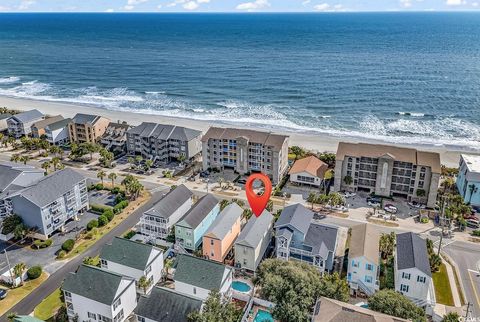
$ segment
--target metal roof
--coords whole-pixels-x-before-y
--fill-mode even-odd
[[[43,118],[44,116],[41,112],[36,109],[34,109],[28,111],[13,115],[11,117],[23,123],[31,122]]]

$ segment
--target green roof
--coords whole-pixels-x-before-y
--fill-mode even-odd
[[[116,295],[122,279],[129,279],[120,275],[97,267],[85,265],[81,265],[76,273],[70,273],[65,280],[61,289],[107,305],[112,305],[116,297],[114,296]]]
[[[13,321],[16,322],[43,322],[45,321],[31,316],[25,315],[21,315],[16,317],[15,317]]]
[[[188,255],[181,254],[177,256],[175,275],[174,273],[174,280],[205,289],[210,290],[219,290],[221,286],[224,273],[228,267],[222,264],[212,261]]]
[[[152,245],[149,245],[119,237],[115,237],[112,242],[112,243],[104,245],[100,253],[100,258],[109,261],[117,263],[121,265],[144,271],[150,263],[148,261],[154,248]]]

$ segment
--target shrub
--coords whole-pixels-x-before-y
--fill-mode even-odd
[[[90,210],[95,213],[99,214],[103,214],[104,211],[112,208],[108,206],[96,204],[90,204]]]
[[[474,230],[472,233],[473,237],[474,236],[480,237],[480,230]]]
[[[52,239],[47,239],[44,243],[45,247],[48,247],[52,245],[53,241]]]
[[[428,223],[429,219],[426,217],[422,217],[424,218],[421,218],[420,222],[423,223]]]
[[[112,209],[108,209],[104,211],[102,215],[106,217],[107,218],[109,222],[114,218],[114,213]]]
[[[61,247],[65,252],[69,252],[74,248],[75,242],[73,239],[68,239],[63,243]]]
[[[36,279],[41,276],[42,272],[42,270],[41,266],[31,266],[27,271],[27,275],[30,280]]]
[[[94,235],[94,233],[93,232],[89,232],[85,235],[85,239],[93,239]]]
[[[94,228],[98,227],[99,224],[97,220],[96,219],[92,219],[94,220],[89,221],[87,225],[87,231],[91,231]]]
[[[115,198],[115,204],[117,204],[127,199],[126,198],[126,197],[124,193],[122,192],[123,193],[118,193]]]
[[[66,252],[64,250],[60,250],[57,255],[58,260],[59,259],[63,259],[66,255]]]
[[[52,239],[48,239],[44,241],[40,240],[35,240],[33,243],[36,249],[46,248],[52,245],[53,241]]]
[[[95,188],[95,184],[92,184],[88,186],[87,189],[89,191],[96,189]]]
[[[103,184],[99,183],[95,185],[95,189],[98,190],[103,190],[104,188]]]
[[[120,191],[120,187],[115,187],[111,189],[111,192],[114,194],[119,194],[121,190]]]
[[[98,226],[100,227],[105,226],[108,222],[108,218],[106,216],[102,215],[98,217]]]
[[[131,239],[136,233],[137,232],[131,230],[125,234],[124,237],[126,239]]]
[[[116,214],[120,213],[123,209],[127,207],[129,203],[128,202],[127,200],[123,200],[114,206],[113,209],[114,214]]]

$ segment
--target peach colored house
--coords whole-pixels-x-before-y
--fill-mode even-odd
[[[226,256],[232,247],[241,230],[241,217],[244,210],[234,202],[225,208],[217,217],[203,237],[203,255],[212,260],[219,262],[223,262]]]

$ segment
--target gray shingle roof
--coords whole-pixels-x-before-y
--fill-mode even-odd
[[[189,141],[195,138],[200,136],[202,132],[188,128],[177,126],[146,122],[144,122],[136,127],[128,130],[127,133],[132,134],[138,135],[142,137],[153,137],[162,140],[172,139],[176,140],[185,141]]]
[[[34,109],[14,115],[11,117],[23,123],[31,122],[43,118],[44,116],[41,112],[36,109]]]
[[[173,280],[209,290],[219,290],[221,286],[225,269],[229,269],[228,267],[220,263],[188,255],[181,254],[177,256],[177,260],[175,264],[176,268]]]
[[[36,122],[31,126],[34,127],[38,129],[42,129],[49,125],[62,120],[65,118],[61,115],[56,115]]]
[[[61,289],[107,305],[112,305],[116,297],[117,292],[123,279],[131,280],[133,284],[134,280],[106,270],[91,266],[81,265],[76,273],[70,273],[66,278]]]
[[[300,204],[294,204],[284,208],[280,216],[275,225],[275,228],[287,225],[290,225],[298,230],[304,234],[306,234],[314,215],[312,211],[306,208]]]
[[[235,222],[242,216],[243,210],[238,204],[233,203],[225,207],[216,218],[208,230],[205,235],[213,235],[219,239],[223,239],[231,229]]]
[[[4,114],[0,114],[0,120],[2,120],[10,118],[12,115],[13,114],[6,113],[2,113]]]
[[[86,114],[80,113],[78,113],[73,117],[72,122],[78,124],[85,124],[90,123],[88,124],[93,124],[102,116]]]
[[[363,256],[369,260],[373,263],[378,265],[379,261],[379,232],[370,224],[361,224],[355,226],[351,228],[351,236],[349,250],[349,258],[354,258]]]
[[[193,194],[186,186],[182,184],[171,191],[166,195],[151,208],[144,213],[147,215],[168,218],[181,206],[191,198]]]
[[[43,174],[44,171],[42,169],[38,169],[32,166],[8,162],[0,163],[0,193],[6,189],[11,185],[14,180],[26,172],[37,172]]]
[[[54,131],[59,129],[67,127],[69,123],[71,123],[72,120],[69,118],[68,118],[50,124],[46,127],[51,131]]]
[[[110,244],[105,244],[100,253],[100,258],[139,270],[145,270],[150,263],[149,259],[154,248],[152,245],[145,244],[116,236]]]
[[[304,245],[312,246],[313,250],[311,251],[315,254],[320,254],[324,259],[328,255],[328,251],[334,252],[336,247],[336,243],[338,231],[338,228],[326,225],[316,224],[312,223],[309,228],[306,235],[305,234]]]
[[[134,312],[138,315],[157,322],[169,321],[170,322],[188,322],[187,316],[192,312],[201,310],[202,301],[187,295],[179,293],[174,290],[160,287],[154,287],[151,293],[148,297],[144,296],[140,297],[138,304]]]
[[[281,149],[284,143],[289,137],[284,135],[280,135],[269,132],[246,129],[230,128],[210,127],[203,137],[201,141],[206,142],[210,139],[230,139],[235,140],[241,137],[245,138],[251,142],[258,143],[262,144],[266,146],[273,146],[275,152]]]
[[[201,198],[198,202],[193,205],[191,209],[187,212],[177,225],[186,226],[191,227],[189,228],[195,229],[205,218],[219,203],[218,199],[211,194],[207,194]]]
[[[267,210],[264,210],[260,217],[252,216],[247,223],[239,235],[235,244],[238,244],[256,248],[261,241],[266,231],[271,228],[273,217]]]
[[[40,207],[43,207],[51,203],[70,190],[78,183],[85,179],[81,174],[69,168],[65,168],[65,169],[55,172],[45,177],[31,186],[28,187],[21,191],[22,196]]]
[[[428,254],[427,250],[426,241],[416,234],[410,232],[399,234],[396,235],[396,252],[398,269],[400,270],[412,268],[417,268],[428,276],[431,276],[431,271],[430,267]]]

